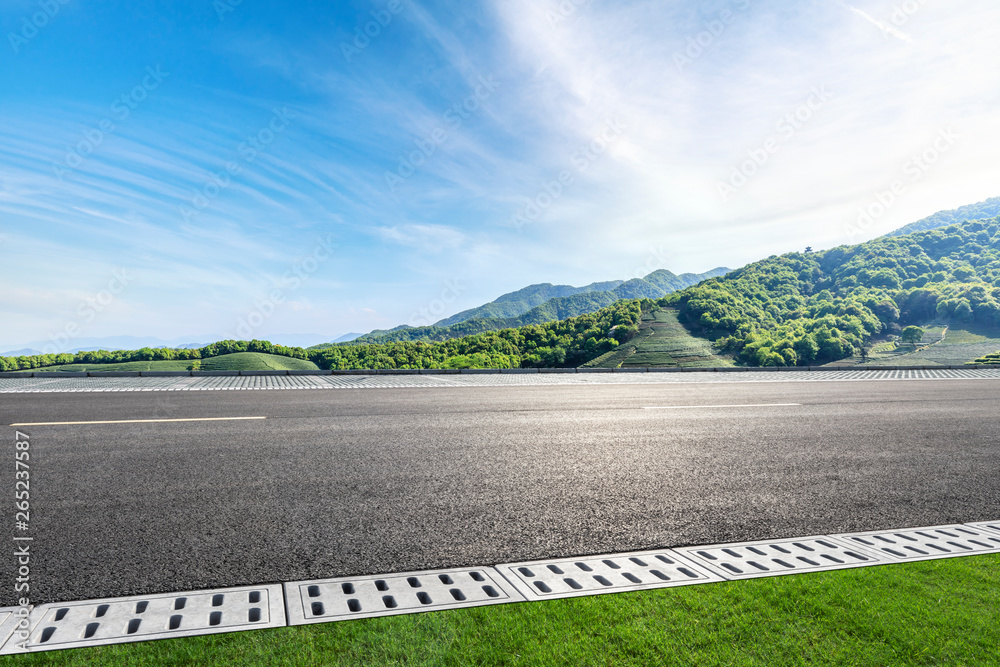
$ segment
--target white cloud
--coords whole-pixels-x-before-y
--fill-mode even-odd
[[[703,13],[644,3],[587,4],[553,27],[542,17],[557,4],[502,1],[494,4],[527,81],[519,101],[549,121],[537,158],[542,165],[583,139],[612,110],[631,121],[619,149],[594,165],[593,172],[545,212],[546,243],[562,239],[565,258],[593,258],[598,251],[610,262],[620,261],[637,238],[684,247],[678,270],[702,270],[694,261],[736,264],[804,245],[847,243],[841,230],[854,209],[895,178],[912,153],[923,150],[941,126],[977,127],[970,141],[949,154],[949,167],[930,171],[893,210],[900,225],[944,207],[958,188],[973,199],[995,195],[999,168],[987,166],[983,153],[999,156],[1000,122],[991,130],[978,118],[985,113],[996,121],[998,113],[983,108],[995,95],[1000,47],[979,25],[1000,18],[1000,8],[976,0],[945,7],[928,5],[906,18],[909,35],[853,6],[852,10],[910,40],[887,42],[834,5],[794,8],[754,3],[744,12],[734,3],[720,3]],[[773,136],[781,145],[729,201],[721,201],[717,186]],[[801,108],[813,89],[825,85],[832,95],[786,138],[776,124]],[[721,32],[710,26],[726,7],[733,13]],[[676,54],[695,56],[678,72]],[[968,149],[980,153],[975,160],[963,157]]]
[[[411,224],[402,226],[384,227],[378,227],[373,230],[381,238],[387,241],[415,249],[423,253],[436,254],[446,250],[456,250],[462,247],[467,241],[466,235],[454,228],[438,225]]]
[[[887,36],[892,36],[906,42],[913,42],[912,38],[907,34],[899,30],[886,22],[878,20],[867,13],[853,6],[849,6],[849,9],[877,27]]]

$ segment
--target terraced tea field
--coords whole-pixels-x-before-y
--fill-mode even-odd
[[[734,365],[731,359],[718,355],[714,352],[710,341],[692,336],[677,318],[677,311],[670,309],[660,309],[644,315],[638,334],[630,341],[620,346],[615,350],[587,363],[583,367],[609,368],[620,367],[706,367]]]
[[[907,344],[898,344],[894,349],[890,349],[890,344],[880,344],[874,347],[867,363],[861,364],[860,359],[854,357],[836,362],[832,365],[892,365],[908,366],[961,365],[993,353],[1000,351],[1000,330],[965,324],[953,324],[949,326],[937,323],[924,326],[925,334],[920,343],[915,346]]]
[[[915,352],[896,357],[893,363],[904,365],[959,365],[973,361],[988,354],[1000,351],[1000,330],[993,328],[983,328],[970,325],[954,325],[946,331],[943,340]]]
[[[868,361],[863,363],[859,356],[853,356],[824,365],[833,367],[867,365],[885,366],[902,365],[913,365],[908,362],[899,359],[910,356],[927,346],[939,343],[948,332],[948,325],[941,323],[930,323],[922,326],[924,334],[920,342],[915,345],[896,341],[886,341],[878,343],[871,348]]]
[[[201,360],[200,370],[210,371],[216,370],[318,370],[318,366],[311,361],[278,355],[253,352],[244,352],[218,356]]]

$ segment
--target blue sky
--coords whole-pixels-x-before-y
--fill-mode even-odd
[[[853,2],[515,0],[272,3],[232,0],[163,3],[8,0],[0,4],[0,282],[0,349],[31,341],[121,335],[273,338],[287,331],[330,336],[437,319],[534,282],[581,283],[642,275],[660,267],[679,272],[740,265],[776,253],[859,242],[940,210],[1000,195],[1000,45],[991,30],[1000,23],[1000,6],[986,0]]]

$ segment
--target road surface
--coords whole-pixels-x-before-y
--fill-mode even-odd
[[[752,383],[454,387],[376,390],[5,394],[0,404],[12,497],[15,429],[30,435],[31,591],[35,603],[638,550],[675,546],[1000,519],[1000,381],[794,382]],[[7,558],[1,576],[14,581],[14,558]],[[1,588],[0,603],[13,604],[12,585]]]

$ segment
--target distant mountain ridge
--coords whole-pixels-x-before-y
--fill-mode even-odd
[[[37,355],[42,353],[41,351],[33,348],[23,348],[16,350],[9,350],[4,352],[0,352],[0,356],[8,357],[29,356]]]
[[[609,291],[621,285],[624,281],[618,280],[595,283],[582,287],[575,287],[567,285],[553,285],[549,283],[531,285],[516,291],[502,295],[492,302],[456,314],[434,323],[435,327],[445,327],[473,319],[489,319],[517,317],[551,299],[564,297],[587,292],[602,292]]]
[[[732,270],[725,267],[718,267],[702,274],[685,273],[678,276],[667,270],[657,270],[646,276],[625,281],[605,281],[578,288],[564,285],[537,284],[503,295],[491,303],[459,313],[430,326],[418,327],[402,326],[389,330],[376,330],[352,340],[349,344],[363,344],[405,341],[440,341],[484,332],[550,322],[595,312],[621,299],[660,298],[673,292],[699,283],[707,279],[724,275]],[[505,317],[467,317],[479,313],[514,313]],[[554,297],[550,294],[563,294]]]
[[[973,220],[980,220],[991,219],[1000,214],[1000,197],[994,197],[975,204],[963,206],[956,209],[940,211],[921,220],[909,224],[884,235],[888,237],[894,237],[936,229]]]

